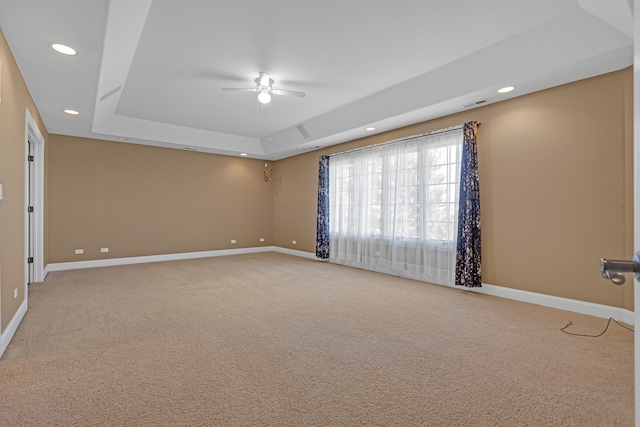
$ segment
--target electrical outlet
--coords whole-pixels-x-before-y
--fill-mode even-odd
[[[260,238],[259,240],[260,242],[264,242],[266,240],[264,238]]]
[[[236,244],[236,240],[234,238],[232,241],[231,239],[231,244]]]
[[[15,300],[18,296],[18,289],[16,289],[18,288],[14,289],[14,298]]]
[[[295,245],[297,244],[296,240],[292,240],[292,244]]]
[[[100,252],[103,253],[107,253],[109,252],[109,248],[104,247],[100,249]]]
[[[75,254],[82,254],[84,253],[83,249],[75,249]]]

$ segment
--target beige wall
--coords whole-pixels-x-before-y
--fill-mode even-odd
[[[29,109],[30,113],[36,122],[45,140],[45,157],[47,153],[47,143],[48,135],[4,36],[0,30],[0,156],[0,182],[4,190],[4,198],[0,202],[0,306],[1,318],[0,327],[3,333],[25,298],[24,293],[25,277],[24,273],[25,187],[25,108]],[[13,292],[18,289],[18,297],[14,299]]]
[[[272,226],[272,183],[263,180],[264,162],[257,160],[57,135],[51,135],[48,176],[48,250],[50,263],[252,247],[273,245]],[[84,255],[74,255],[74,249],[84,249]],[[109,253],[100,253],[100,247],[109,247]]]
[[[599,257],[628,259],[632,253],[632,72],[631,68],[493,104],[472,110],[279,161],[274,166],[274,228],[275,246],[315,252],[315,229],[318,156],[432,131],[474,120],[482,123],[478,133],[483,249],[483,283],[633,309],[632,283],[618,287],[602,279],[599,272]]]
[[[261,246],[260,237],[266,238],[263,244],[314,252],[318,156],[435,130],[473,120],[483,122],[478,134],[483,224],[483,278],[485,283],[632,309],[632,285],[617,287],[601,279],[598,269],[599,257],[628,258],[632,252],[632,72],[630,68],[363,139],[275,162],[272,182],[262,180],[263,161],[54,135],[48,136],[5,40],[0,36],[0,51],[2,86],[0,108],[0,179],[6,196],[0,203],[0,287],[2,331],[23,301],[24,207],[24,107],[29,108],[45,138],[45,263]],[[110,247],[109,254],[100,254],[99,247]],[[74,255],[75,248],[84,248],[84,255]],[[20,296],[14,300],[12,291],[17,288]]]

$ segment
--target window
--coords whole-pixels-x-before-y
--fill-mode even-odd
[[[329,165],[329,180],[331,261],[365,268],[373,263],[377,270],[386,271],[384,265],[392,265],[403,270],[428,270],[427,276],[442,276],[441,266],[446,263],[447,277],[453,272],[458,210],[460,163],[462,140],[462,128],[456,128],[332,156]],[[441,261],[448,256],[452,258],[446,262]]]

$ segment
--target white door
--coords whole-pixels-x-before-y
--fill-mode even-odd
[[[35,178],[34,155],[34,145],[29,139],[28,144],[27,169],[28,167],[28,193],[27,197],[28,201],[27,213],[28,221],[28,255],[27,259],[28,267],[28,274],[27,283],[31,283],[35,281],[34,261],[35,235],[34,201],[35,197],[34,190]]]
[[[633,261],[629,260],[609,263],[603,262],[601,266],[603,274],[617,284],[621,284],[625,282],[624,274],[635,272],[633,283],[634,289],[634,354],[635,388],[634,392],[635,398],[635,426],[640,427],[640,333],[639,329],[640,323],[640,283],[638,279],[640,275],[640,0],[629,0],[629,5],[633,5],[634,15],[633,19],[634,35],[634,115],[633,125],[634,129],[634,206],[634,242],[635,254],[629,254]]]
[[[634,128],[634,243],[635,252],[640,251],[640,0],[634,0],[633,4],[634,16],[634,116],[633,124]],[[634,335],[635,395],[635,422],[636,426],[640,426],[640,331],[637,329],[640,324],[640,284],[638,280],[634,280],[634,314],[635,312]]]
[[[26,122],[25,149],[25,208],[26,212],[24,233],[25,267],[24,273],[25,277],[24,299],[28,299],[28,282],[38,282],[44,280],[44,218],[43,214],[44,200],[44,139],[28,109],[25,109]],[[33,207],[34,212],[29,212],[29,207]],[[29,161],[29,156],[33,156],[33,161]],[[33,262],[29,263],[31,257]]]

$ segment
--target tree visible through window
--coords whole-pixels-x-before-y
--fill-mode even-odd
[[[408,147],[403,153],[382,153],[379,148],[372,153],[356,152],[357,156],[338,156],[332,159],[330,167],[332,195],[331,233],[343,233],[354,236],[358,235],[399,239],[419,239],[422,235],[428,240],[434,242],[453,242],[456,230],[460,161],[460,141],[454,141],[450,144],[425,147],[421,150],[414,146]]]

